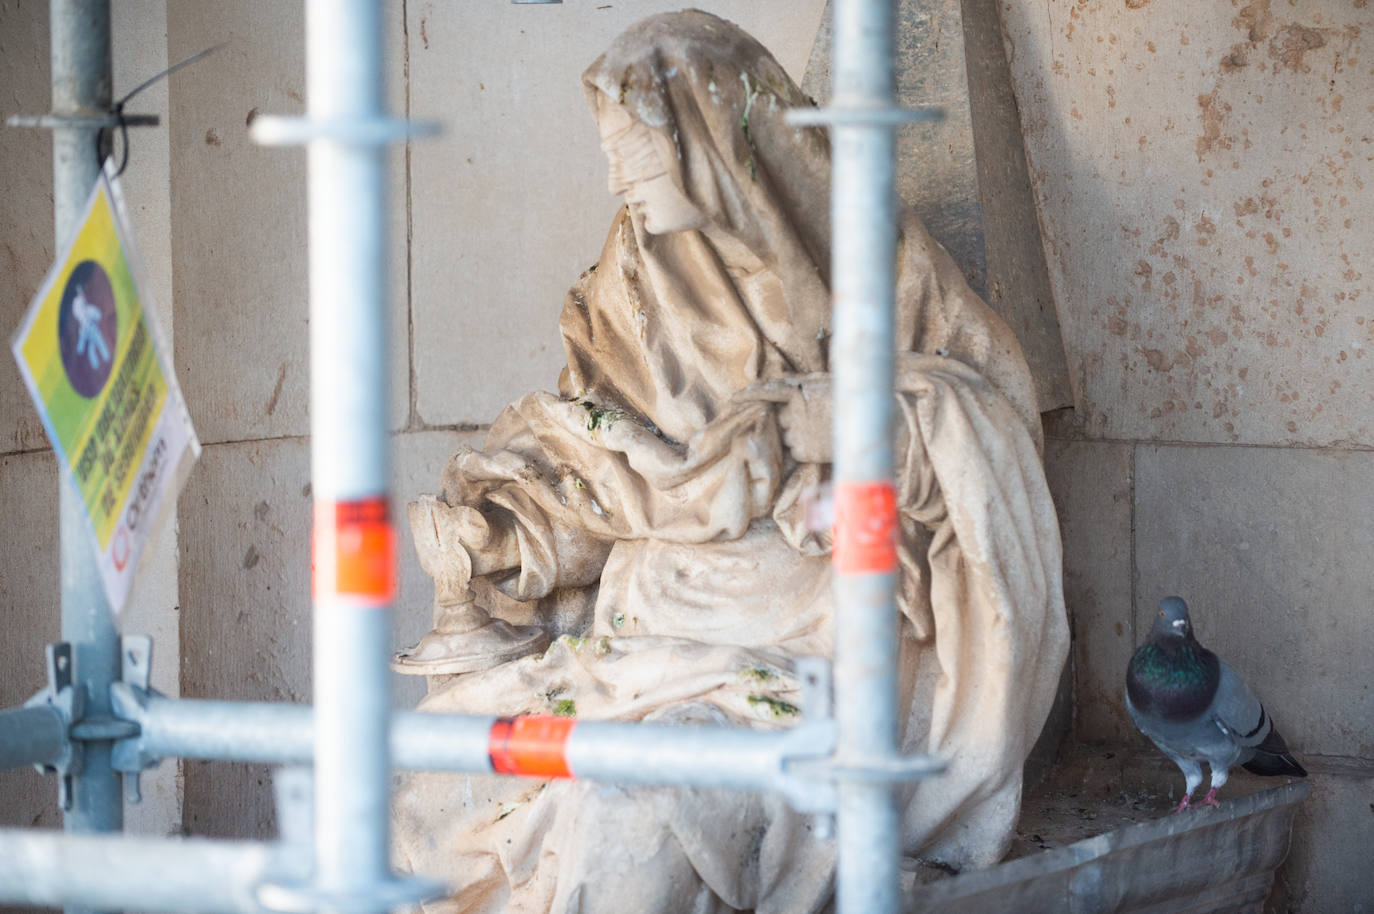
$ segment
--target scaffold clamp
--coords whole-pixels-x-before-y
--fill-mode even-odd
[[[46,645],[45,652],[48,685],[27,701],[24,707],[50,706],[60,714],[70,732],[74,721],[80,721],[85,714],[85,690],[73,683],[73,651],[70,643],[60,642]],[[84,767],[84,744],[69,737],[64,742],[62,754],[52,765],[35,765],[39,773],[56,772],[58,779],[60,809],[71,810],[72,775],[81,773]]]
[[[133,725],[133,732],[115,740],[112,748],[111,767],[124,775],[127,795],[131,802],[140,802],[139,772],[155,767],[161,759],[144,751],[141,737],[146,705],[150,695],[157,694],[151,687],[152,639],[147,636],[122,636],[121,641],[121,656],[122,678],[110,685],[110,702],[114,716]]]
[[[829,813],[835,810],[835,787],[841,780],[867,783],[899,783],[919,780],[940,774],[946,767],[944,760],[928,755],[898,755],[882,758],[856,758],[834,753],[834,736],[825,754],[783,755],[781,766],[787,795],[799,811]],[[800,658],[793,664],[800,680],[805,720],[798,730],[820,724],[834,726],[830,662],[820,658]]]

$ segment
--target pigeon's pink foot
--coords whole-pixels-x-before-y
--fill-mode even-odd
[[[1185,793],[1185,795],[1177,807],[1172,811],[1176,814],[1190,807],[1190,803],[1191,795]]]
[[[1218,789],[1217,787],[1212,787],[1201,801],[1199,805],[1206,806],[1220,806],[1219,802],[1216,797]]]

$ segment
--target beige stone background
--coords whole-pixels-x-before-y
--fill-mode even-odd
[[[1374,701],[1369,688],[1374,642],[1374,483],[1373,272],[1366,270],[1374,237],[1374,13],[1360,0],[906,1],[900,5],[903,101],[944,104],[950,118],[903,139],[902,187],[1026,344],[1048,415],[1047,467],[1064,526],[1067,594],[1074,623],[1074,733],[1079,740],[1148,749],[1126,719],[1119,694],[1125,663],[1160,596],[1177,592],[1192,603],[1198,634],[1250,678],[1313,775],[1274,910],[1345,911],[1374,902]],[[304,111],[303,17],[294,2],[115,2],[115,93],[214,43],[226,48],[143,94],[130,108],[162,114],[163,127],[136,131],[124,192],[204,452],[121,627],[156,635],[155,685],[176,696],[309,702],[307,326],[303,154],[251,145],[245,127],[258,114]],[[573,0],[552,6],[389,0],[389,96],[395,111],[444,122],[443,137],[393,153],[391,245],[397,499],[433,490],[442,461],[458,443],[474,443],[502,405],[520,392],[553,386],[561,361],[556,322],[566,286],[596,257],[615,206],[577,75],[635,17],[680,5],[659,0]],[[9,357],[0,362],[0,570],[0,707],[17,704],[42,685],[42,644],[57,638],[56,466]],[[169,761],[145,780],[145,805],[128,809],[130,826],[143,832],[260,837],[274,825],[265,767]],[[52,260],[50,140],[37,131],[0,128],[0,328],[15,326]],[[823,0],[698,0],[751,30],[822,101],[828,84]],[[0,116],[48,110],[46,3],[0,3]],[[28,770],[0,773],[0,825],[56,825],[53,781]],[[412,641],[428,624],[429,583],[405,547],[396,642]],[[420,684],[397,679],[396,704],[413,704]]]

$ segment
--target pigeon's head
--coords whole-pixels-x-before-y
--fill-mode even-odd
[[[1158,616],[1154,623],[1153,632],[1156,637],[1189,637],[1192,633],[1191,624],[1186,603],[1180,598],[1176,596],[1171,596],[1163,599],[1160,603]]]

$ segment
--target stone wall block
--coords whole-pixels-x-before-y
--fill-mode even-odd
[[[1064,587],[1074,634],[1072,660],[1075,678],[1076,736],[1087,741],[1125,742],[1134,732],[1122,699],[1125,670],[1134,647],[1131,617],[1132,446],[1124,444],[1049,439],[1046,445],[1046,472],[1058,512],[1064,547]]]
[[[49,131],[0,127],[0,162],[6,163],[0,182],[6,204],[0,208],[0,325],[6,342],[17,327],[55,257],[52,188],[52,142]],[[50,107],[49,30],[47,4],[10,4],[0,7],[0,85],[6,88],[0,103],[0,116],[46,113]],[[48,448],[47,437],[7,345],[0,361],[0,454]]]
[[[8,523],[0,527],[0,609],[4,614],[6,634],[0,641],[0,708],[13,708],[21,704],[46,685],[44,646],[60,638],[60,612],[58,482],[57,464],[50,452],[0,457],[0,506],[7,517],[24,519],[24,524]],[[0,771],[0,825],[7,827],[59,827],[55,778],[40,775],[32,768]]]
[[[261,147],[250,139],[248,127],[259,114],[304,115],[306,107],[303,7],[255,0],[230,4],[170,4],[167,19],[169,59],[178,60],[223,42],[222,49],[171,78],[172,234],[177,325],[183,331],[177,351],[178,373],[201,439],[209,443],[307,434],[309,378],[306,187],[306,151],[297,147]],[[390,235],[388,245],[393,427],[404,427],[409,413],[405,157],[395,150],[389,156]],[[400,0],[390,0],[387,9],[389,112],[402,117],[406,109],[404,43]]]
[[[1374,868],[1369,865],[1369,835],[1374,832],[1374,765],[1369,765],[1362,777],[1315,774],[1311,777],[1312,793],[1297,809],[1290,855],[1277,873],[1274,888],[1266,911],[1366,912],[1374,895]]]

